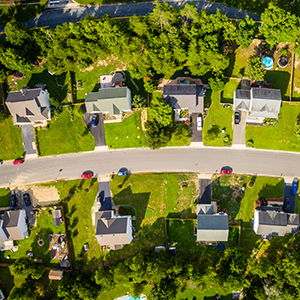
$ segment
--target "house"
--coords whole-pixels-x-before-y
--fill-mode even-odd
[[[60,226],[60,225],[62,222],[62,218],[61,211],[60,209],[56,209],[55,211],[54,209],[52,213],[53,221],[55,227]]]
[[[123,73],[121,72],[113,72],[108,75],[100,75],[99,82],[100,80],[100,88],[108,88],[112,87],[121,86],[121,88],[124,84],[125,79]]]
[[[111,116],[117,116],[122,115],[122,112],[126,112],[131,111],[131,91],[126,87],[116,87],[112,88],[103,88],[96,92],[86,93],[85,104],[87,113],[99,113],[108,114]]]
[[[175,120],[179,121],[181,119],[180,112],[186,110],[191,114],[195,113],[196,114],[203,114],[204,104],[205,90],[203,85],[197,84],[181,83],[176,84],[167,84],[163,86],[163,100],[171,106],[175,113]]]
[[[7,211],[1,216],[0,217],[0,246],[4,247],[4,242],[8,241],[21,240],[28,236],[28,233],[26,221],[26,212],[23,208],[22,210]]]
[[[100,211],[96,212],[95,217],[95,224],[96,236],[98,243],[102,246],[109,246],[109,249],[114,250],[121,249],[123,245],[131,243],[132,237],[132,221],[131,216],[114,216],[114,210],[108,210],[106,211]]]
[[[211,204],[197,204],[197,241],[204,242],[223,242],[228,240],[229,229],[228,216],[227,214],[222,212],[218,213],[214,213],[214,206]]]
[[[287,213],[270,210],[265,211],[259,210],[255,210],[254,216],[254,220],[253,229],[257,235],[261,235],[265,237],[272,236],[283,236],[287,233],[294,234],[298,232],[299,226],[299,215],[297,214]]]
[[[233,108],[234,110],[247,111],[247,115],[246,122],[251,123],[263,123],[265,118],[277,118],[280,111],[281,103],[281,94],[280,90],[276,89],[262,88],[254,88],[254,87],[249,90],[234,90]]]
[[[46,125],[47,121],[51,120],[51,116],[50,105],[49,100],[50,96],[47,90],[44,90],[41,88],[30,89],[26,87],[18,91],[13,92],[9,92],[8,96],[5,102],[10,112],[13,117],[13,123],[16,125],[26,125],[30,124],[35,125]]]

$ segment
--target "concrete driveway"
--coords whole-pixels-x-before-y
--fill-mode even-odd
[[[87,126],[94,138],[95,142],[95,146],[106,146],[105,136],[104,127],[104,116],[102,113],[92,114],[88,113],[84,113],[84,115],[83,117],[85,122]],[[92,127],[91,123],[92,117],[92,115],[97,115],[97,118],[98,122],[95,127]]]
[[[101,179],[100,177],[98,180],[99,195],[101,195],[103,200],[103,201],[101,204],[100,210],[102,211],[105,210],[111,210],[112,208],[111,194],[110,187],[110,183],[109,178]],[[102,181],[102,180],[106,180],[107,181]]]
[[[21,126],[22,130],[23,145],[24,147],[25,153],[27,157],[30,156],[37,157],[37,153],[36,148],[34,134],[34,129],[33,125],[29,124],[31,125],[23,125]]]
[[[233,121],[233,145],[245,145],[246,143],[245,138],[245,134],[246,120],[247,112],[245,111],[241,111],[241,120],[239,124],[234,124],[234,118]]]
[[[197,130],[197,118],[199,115],[199,113],[193,113],[191,119],[191,142],[202,142],[202,130],[200,131]],[[203,129],[203,125],[202,123],[202,127]]]

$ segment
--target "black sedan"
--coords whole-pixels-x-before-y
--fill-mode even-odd
[[[28,193],[24,192],[23,195],[23,199],[26,206],[30,206],[31,204],[31,202],[30,197]]]
[[[240,112],[239,111],[235,111],[234,116],[235,116],[235,120],[234,118],[235,121],[235,123],[237,126],[240,122]]]
[[[10,202],[10,208],[12,211],[15,207],[17,203],[17,201],[16,196],[14,192],[11,193]]]

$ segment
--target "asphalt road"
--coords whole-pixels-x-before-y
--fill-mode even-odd
[[[273,151],[224,148],[203,148],[199,149],[187,147],[185,148],[168,148],[157,150],[144,149],[136,150],[121,150],[98,152],[89,152],[31,159],[26,160],[23,165],[13,165],[11,161],[5,161],[0,167],[0,186],[6,186],[27,183],[31,183],[51,181],[65,179],[79,179],[82,172],[88,170],[92,170],[95,176],[111,174],[112,172],[116,172],[122,167],[128,168],[129,173],[150,172],[185,172],[218,173],[223,166],[229,166],[233,168],[233,172],[238,173],[247,173],[257,175],[263,175],[293,177],[299,177],[300,169],[300,153]]]
[[[83,19],[85,16],[90,15],[99,18],[104,15],[108,14],[114,17],[125,17],[135,15],[145,15],[153,11],[153,2],[139,2],[137,3],[125,3],[101,5],[93,5],[69,8],[46,9],[43,13],[26,23],[29,28],[48,26],[53,28],[66,22],[77,22]],[[196,0],[194,1],[195,6],[199,11],[204,9],[214,14],[218,9],[230,18],[239,19],[246,17],[249,17],[256,21],[260,21],[260,16],[256,14],[251,13],[235,8],[218,3],[201,0]],[[193,1],[180,1],[177,0],[173,1],[165,1],[170,5],[174,6],[176,8],[183,6],[187,3],[191,3]],[[3,31],[3,26],[0,30]]]

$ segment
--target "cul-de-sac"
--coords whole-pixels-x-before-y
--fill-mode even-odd
[[[215,299],[300,300],[300,235],[299,230],[300,196],[299,184],[300,174],[300,1],[242,1],[224,0],[217,2],[202,0],[189,1],[77,0],[3,0],[0,4],[0,300],[211,300]]]

